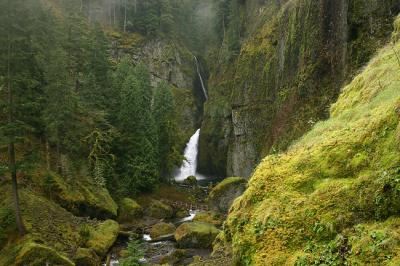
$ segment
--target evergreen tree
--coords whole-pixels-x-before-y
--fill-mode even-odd
[[[165,82],[160,83],[155,92],[154,101],[154,110],[153,112],[157,128],[158,143],[159,168],[163,177],[171,173],[174,168],[181,163],[183,158],[180,154],[178,145],[179,141],[178,127],[177,127],[174,101],[171,89]]]

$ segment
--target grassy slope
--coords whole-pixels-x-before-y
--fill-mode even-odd
[[[369,64],[343,91],[338,101],[332,106],[330,119],[319,123],[285,153],[266,157],[258,167],[249,184],[249,188],[242,197],[236,200],[226,223],[224,238],[231,243],[237,259],[244,265],[278,265],[340,264],[346,261],[352,265],[399,265],[400,261],[400,163],[400,62],[396,54],[400,57],[400,43],[397,38],[400,27],[400,17],[396,22],[397,31],[393,36],[393,44],[389,44],[379,52]]]

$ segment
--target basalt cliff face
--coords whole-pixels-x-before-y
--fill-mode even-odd
[[[228,62],[219,61],[212,69],[209,84],[209,101],[206,103],[200,141],[199,168],[204,172],[220,175],[249,177],[256,166],[265,155],[285,150],[293,140],[298,138],[313,126],[315,122],[328,117],[330,104],[337,99],[341,86],[348,82],[352,77],[388,39],[392,30],[393,19],[400,9],[400,3],[396,0],[378,1],[374,0],[362,1],[350,0],[328,1],[297,0],[293,1],[239,1],[238,7],[241,20],[242,42],[240,53],[236,58]]]

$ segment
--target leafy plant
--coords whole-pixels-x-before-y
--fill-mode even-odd
[[[128,243],[128,246],[126,250],[126,254],[122,260],[121,258],[120,265],[123,266],[137,266],[142,264],[140,262],[144,255],[143,248],[139,240],[133,240]]]

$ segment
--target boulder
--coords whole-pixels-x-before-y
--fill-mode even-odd
[[[209,211],[211,212],[198,212],[193,219],[193,221],[200,222],[208,223],[214,225],[218,227],[222,226],[224,220],[222,216],[219,214]]]
[[[175,211],[175,215],[173,215],[177,218],[184,218],[189,216],[190,214],[188,210],[183,208],[180,208]]]
[[[118,211],[118,219],[117,219],[120,223],[129,222],[138,218],[142,216],[143,212],[142,208],[137,202],[132,199],[128,198],[124,198],[120,203]]]
[[[87,243],[87,247],[93,249],[100,257],[104,257],[117,238],[119,233],[119,224],[112,220],[106,220],[97,226],[95,230],[91,232],[90,237]]]
[[[150,231],[150,235],[152,239],[155,239],[161,236],[172,234],[175,232],[176,228],[173,224],[169,223],[161,222],[152,227]]]
[[[191,186],[196,186],[197,184],[197,180],[195,176],[189,176],[184,180],[184,184]]]
[[[171,206],[165,204],[160,201],[152,199],[147,209],[146,210],[146,214],[151,217],[159,219],[163,219],[170,218],[173,216],[173,210]]]
[[[239,177],[230,177],[225,179],[213,188],[210,193],[207,199],[209,205],[212,210],[223,213],[228,213],[230,207],[235,199],[241,195],[242,195],[246,188],[247,181],[243,178]]]
[[[76,265],[77,266],[96,266],[100,265],[100,260],[96,253],[93,250],[85,248],[78,248],[74,257],[74,261]]]
[[[174,235],[179,247],[182,248],[211,248],[214,240],[220,231],[213,225],[201,222],[187,222],[189,223],[184,223],[177,228]]]

